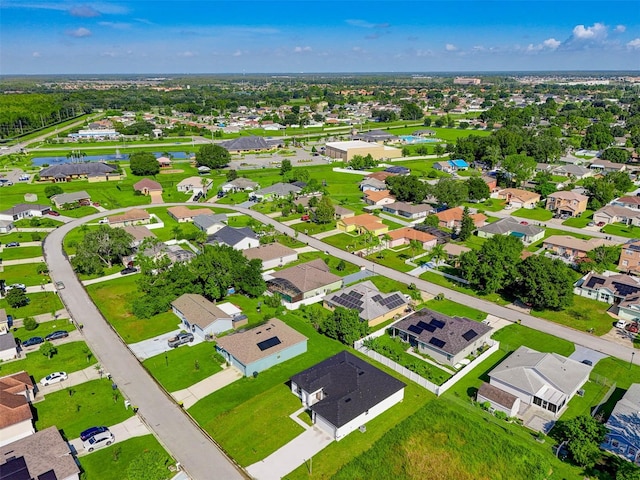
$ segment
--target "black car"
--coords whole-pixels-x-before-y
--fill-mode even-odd
[[[60,330],[62,331],[56,331],[51,333],[45,337],[45,341],[49,341],[64,338],[69,336],[68,332],[66,331]]]
[[[127,267],[120,271],[120,272],[121,275],[125,275],[137,272],[138,271],[136,267]]]
[[[80,434],[80,438],[83,442],[96,435],[100,433],[107,432],[110,430],[105,426],[96,426],[85,430]]]
[[[34,346],[35,345],[40,344],[44,342],[44,339],[41,337],[31,337],[21,343],[22,347]]]
[[[7,247],[16,247],[20,246],[20,243],[18,242],[10,242],[5,245]]]

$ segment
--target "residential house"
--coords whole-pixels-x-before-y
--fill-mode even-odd
[[[409,302],[400,291],[385,293],[380,292],[370,280],[341,289],[326,296],[323,301],[323,306],[332,311],[338,307],[358,310],[360,321],[367,322],[370,327],[375,326],[403,313]]]
[[[216,351],[224,357],[230,365],[240,370],[244,376],[248,377],[252,376],[256,377],[259,373],[304,353],[307,351],[307,338],[303,335],[277,318],[272,318],[265,323],[245,331],[233,333],[217,339]]]
[[[193,222],[194,226],[200,230],[208,235],[211,235],[215,233],[224,228],[227,221],[227,214],[213,214],[209,213],[207,214],[197,215],[193,217]]]
[[[35,433],[33,422],[33,415],[31,410],[30,403],[34,397],[34,386],[30,376],[24,371],[0,378],[0,447]]]
[[[386,179],[391,176],[395,176],[393,173],[387,172],[379,171],[381,172],[375,172],[368,175],[360,182],[359,186],[360,190],[365,191],[371,190],[376,191],[388,190],[388,186],[386,184]]]
[[[337,220],[354,217],[355,215],[354,211],[336,204],[334,207],[335,212],[333,217]]]
[[[489,339],[492,329],[487,325],[462,317],[452,317],[424,308],[413,313],[390,326],[392,336],[399,338],[413,347],[420,353],[425,353],[438,362],[447,365],[453,366],[485,345]]]
[[[220,188],[224,193],[235,192],[251,192],[258,188],[259,184],[246,178],[242,177],[237,178],[224,184]]]
[[[573,179],[578,180],[589,177],[593,176],[594,171],[580,165],[566,164],[567,165],[562,165],[555,168],[551,171],[552,175],[563,176],[569,177]]]
[[[201,295],[197,294],[183,294],[171,303],[172,311],[180,320],[185,330],[191,332],[202,339],[227,331],[240,327],[248,322],[247,316],[243,314],[235,305],[228,303],[217,305],[211,302]],[[232,307],[225,309],[225,305]]]
[[[262,261],[262,269],[267,270],[279,267],[298,260],[298,255],[296,251],[279,243],[269,243],[271,244],[266,244],[244,250],[243,253],[248,260],[258,259]]]
[[[447,263],[456,266],[459,264],[459,257],[464,253],[471,251],[472,250],[468,247],[451,243],[446,243],[443,247],[445,252],[447,255]]]
[[[463,171],[468,169],[469,165],[465,160],[461,159],[455,159],[453,160],[449,160],[449,163],[455,171]]]
[[[601,448],[636,464],[640,462],[639,451],[640,453],[640,383],[631,384],[620,400],[616,404],[606,424],[608,431],[605,441],[601,444]]]
[[[157,157],[157,161],[161,169],[166,169],[171,168],[172,164],[171,158],[163,156]]]
[[[426,204],[419,204],[415,205],[402,202],[394,202],[394,203],[383,205],[383,211],[396,215],[411,219],[426,218],[427,214],[433,210],[431,206]]]
[[[615,274],[608,272],[601,274],[590,272],[577,281],[574,285],[574,292],[575,294],[613,305],[610,311],[621,319],[632,321],[640,321],[640,279],[624,274]]]
[[[31,479],[46,480],[80,480],[80,471],[69,445],[60,433],[56,426],[52,426],[0,447],[0,472],[3,480],[27,480]]]
[[[186,206],[179,206],[169,207],[166,212],[174,219],[180,223],[193,222],[194,218],[198,216],[205,215],[211,215],[212,213],[210,209],[206,208],[200,208],[192,209]]]
[[[206,243],[214,245],[218,244],[230,246],[236,250],[244,250],[259,246],[259,239],[253,230],[250,227],[234,228],[226,226],[209,236]]]
[[[410,227],[404,227],[389,232],[388,234],[390,238],[387,248],[395,248],[403,245],[407,245],[411,243],[411,241],[416,241],[420,243],[423,249],[427,250],[433,248],[437,243],[437,238],[429,233],[423,232]]]
[[[589,251],[601,246],[615,246],[615,242],[600,238],[591,238],[587,240],[581,239],[567,235],[552,235],[544,240],[543,244],[543,248],[552,252],[557,255],[563,256],[567,258],[581,258],[586,256]]]
[[[347,351],[343,351],[291,377],[291,392],[301,399],[303,406],[311,411],[313,424],[329,434],[333,438],[338,441],[357,429],[362,428],[368,422],[403,400],[405,384],[397,379]]]
[[[487,175],[482,175],[481,178],[487,185],[489,189],[490,193],[492,193],[498,189],[497,180],[497,178],[493,176]]]
[[[119,228],[128,226],[150,224],[151,215],[145,210],[133,208],[121,214],[112,216],[107,218],[109,226],[113,228]]]
[[[399,158],[403,155],[401,149],[373,142],[368,142],[360,140],[350,140],[352,141],[334,142],[326,142],[325,155],[331,158],[342,160],[348,162],[352,160],[354,156],[358,155],[363,156],[371,155],[376,160]]]
[[[566,215],[570,217],[577,217],[586,211],[589,197],[572,191],[557,191],[547,196],[546,203],[546,209],[554,212],[558,215]]]
[[[560,355],[556,353],[541,353],[522,345],[492,370],[488,374],[490,379],[489,384],[501,390],[518,398],[521,404],[532,406],[549,411],[556,419],[560,416],[571,399],[587,381],[591,372],[591,367],[572,359]],[[496,408],[502,409],[507,405],[500,405],[508,401],[497,402]],[[492,403],[493,394],[487,399]]]
[[[296,303],[314,297],[322,296],[341,287],[342,285],[342,278],[330,272],[329,268],[323,260],[317,259],[312,261],[297,265],[272,273],[266,277],[268,290],[274,293],[278,293],[286,303]]]
[[[602,174],[617,172],[622,172],[626,170],[626,165],[622,163],[616,163],[606,160],[599,159],[595,159],[589,166],[590,169],[599,173],[604,173]]]
[[[11,325],[9,323],[9,317],[6,313],[6,311],[4,308],[0,308],[0,335],[3,335],[10,332]]]
[[[501,411],[510,418],[517,416],[521,405],[520,398],[495,386],[485,382],[483,382],[479,388],[476,395],[476,401],[481,404],[488,402],[494,411]]]
[[[640,196],[624,196],[619,198],[618,198],[611,202],[611,205],[615,205],[624,207],[635,210],[640,210]]]
[[[68,182],[72,180],[93,178],[95,180],[99,179],[110,180],[119,180],[120,176],[117,167],[101,162],[85,162],[83,163],[67,163],[55,165],[42,169],[39,173],[41,181],[64,182]]]
[[[0,220],[10,222],[17,221],[23,219],[35,217],[41,217],[47,214],[51,209],[51,207],[47,205],[31,204],[18,204],[11,208],[0,212]]]
[[[382,206],[391,204],[396,202],[395,196],[391,195],[390,190],[364,190],[364,200],[367,205]]]
[[[273,147],[266,141],[264,137],[256,136],[251,136],[247,137],[239,137],[234,139],[221,142],[219,145],[231,153],[235,153],[271,150]]]
[[[274,200],[278,198],[288,197],[290,195],[294,196],[300,193],[302,189],[299,187],[292,184],[284,183],[277,183],[273,185],[256,191],[251,194],[250,197],[258,201],[265,201],[265,202]]]
[[[439,226],[453,230],[459,229],[461,226],[464,210],[462,207],[455,207],[436,213],[435,215],[439,220]],[[476,229],[486,224],[487,217],[481,213],[470,214]]]
[[[125,226],[124,225],[123,230],[128,233],[133,237],[132,245],[131,246],[136,249],[143,243],[145,239],[150,238],[157,238],[156,235],[147,228],[143,226],[135,225]]]
[[[640,275],[640,240],[631,240],[623,245],[621,252],[618,266],[618,270],[631,274]]]
[[[383,171],[397,175],[405,176],[410,174],[411,170],[409,168],[402,166],[395,165],[393,166],[388,167]]]
[[[510,235],[521,239],[526,244],[530,244],[539,241],[544,237],[545,229],[529,224],[524,225],[511,217],[506,217],[478,228],[477,233],[478,237],[483,238],[490,238],[496,235]]]
[[[53,195],[50,199],[58,209],[66,205],[75,205],[77,204],[83,206],[90,205],[91,201],[90,195],[85,191],[77,191],[79,192],[65,193]]]
[[[383,223],[378,217],[370,214],[363,214],[352,217],[338,220],[336,225],[338,230],[344,232],[357,232],[361,234],[368,232],[378,236],[388,232],[388,226]]]
[[[134,190],[140,192],[144,195],[149,195],[153,192],[154,193],[162,193],[163,189],[160,183],[150,179],[144,178],[133,185]]]
[[[640,226],[640,211],[638,210],[618,205],[608,205],[596,211],[593,215],[593,221],[597,224],[603,223],[608,224],[621,222],[627,225]]]
[[[0,361],[4,361],[13,359],[17,357],[17,351],[15,339],[12,332],[7,328],[8,322],[7,316],[5,310],[0,308]]]
[[[9,233],[15,226],[13,222],[9,220],[0,220],[0,233]]]
[[[435,162],[433,166],[434,169],[447,173],[454,173],[454,172],[467,170],[469,168],[469,164],[464,160],[460,159],[454,160],[447,160]]]
[[[508,189],[503,189],[491,195],[492,198],[504,200],[510,205],[515,208],[520,208],[533,209],[540,200],[541,196],[534,192],[513,188],[506,188]]]
[[[213,183],[213,181],[204,177],[194,176],[183,179],[177,185],[177,191],[184,193],[200,194],[206,196]]]
[[[189,262],[195,257],[195,253],[191,251],[186,250],[179,245],[167,245],[164,243],[157,243],[137,252],[140,255],[156,260],[163,258],[167,258],[171,264]],[[123,258],[123,263],[127,264],[132,261],[136,261],[134,256],[128,256]]]

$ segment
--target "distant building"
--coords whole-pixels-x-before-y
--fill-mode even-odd
[[[618,270],[631,274],[640,275],[640,241],[636,240],[630,240],[622,246],[618,267]]]
[[[365,156],[370,155],[376,160],[396,158],[400,158],[403,155],[401,149],[380,144],[373,142],[367,142],[359,140],[341,142],[330,142],[326,143],[325,155],[335,159],[339,159],[347,162],[352,160],[355,155]]]
[[[262,266],[263,270],[273,269],[294,262],[298,260],[298,255],[296,251],[278,243],[270,243],[247,249],[242,252],[248,260],[257,259],[262,260]]]
[[[201,208],[191,209],[187,206],[179,205],[180,206],[170,207],[167,209],[167,213],[174,219],[180,223],[191,222],[193,221],[195,217],[205,215],[211,215],[212,213],[210,209],[206,208]]]
[[[259,201],[270,201],[278,198],[287,197],[290,195],[294,196],[301,192],[302,188],[292,184],[284,183],[277,183],[273,185],[256,191],[249,196]]]
[[[115,166],[112,166],[102,162],[84,162],[82,163],[68,163],[55,165],[42,169],[39,173],[41,181],[62,182],[67,182],[78,179],[89,179],[90,181],[111,180],[120,180],[120,174]]]
[[[273,148],[263,137],[257,136],[250,136],[248,137],[240,137],[231,140],[220,142],[219,145],[231,153],[236,153],[254,151],[261,151],[270,150]]]
[[[227,220],[227,214],[203,214],[201,215],[197,215],[193,217],[193,225],[200,230],[208,235],[211,235],[217,232],[226,226]]]
[[[107,218],[109,226],[113,228],[119,228],[129,226],[149,224],[151,217],[149,213],[145,210],[133,208],[121,214],[112,216]]]
[[[77,191],[77,192],[57,194],[58,195],[53,195],[50,199],[55,205],[58,208],[60,208],[67,204],[85,206],[90,205],[91,201],[90,195],[85,191]]]
[[[481,83],[481,79],[479,78],[463,77],[458,77],[454,78],[453,83],[457,85],[480,85]]]

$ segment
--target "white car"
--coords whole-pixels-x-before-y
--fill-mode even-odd
[[[83,444],[84,449],[89,452],[93,452],[97,448],[110,445],[114,442],[115,436],[108,430],[97,434],[84,441]]]
[[[65,372],[54,372],[41,379],[40,384],[43,386],[45,386],[60,382],[67,379],[68,377],[67,373]]]

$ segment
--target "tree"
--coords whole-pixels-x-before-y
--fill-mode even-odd
[[[25,306],[29,303],[29,299],[23,290],[18,288],[13,288],[6,293],[5,297],[7,302],[11,308],[19,308]]]
[[[550,173],[545,171],[543,171],[536,174],[535,179],[536,184],[534,190],[544,198],[553,193],[557,190],[556,184],[551,181],[552,177]]]
[[[87,233],[82,241],[78,244],[75,257],[71,260],[74,267],[78,272],[90,274],[100,272],[104,266],[110,268],[115,262],[119,262],[123,257],[132,253],[132,248],[133,236],[121,228],[111,228],[102,224],[98,229]]]
[[[480,177],[470,177],[466,182],[469,200],[474,201],[482,201],[490,196],[490,190],[486,182]]]
[[[580,263],[578,263],[578,268],[581,273],[587,273],[592,270],[600,273],[608,269],[617,269],[617,266],[621,251],[622,246],[606,246],[602,245],[588,252],[586,258],[581,259]]]
[[[49,358],[50,359],[57,353],[57,349],[50,341],[46,341],[40,346],[39,350],[41,354]]]
[[[441,157],[445,152],[445,150],[443,146],[439,144],[438,144],[434,146],[433,152],[437,157]]]
[[[217,169],[228,165],[231,159],[230,153],[221,146],[213,144],[207,144],[202,146],[201,146],[196,155],[196,161],[199,166],[206,166],[213,169]]]
[[[26,331],[32,331],[36,329],[38,327],[38,323],[33,317],[29,316],[23,319],[23,325]]]
[[[534,255],[525,259],[518,267],[519,278],[515,285],[514,292],[522,302],[539,310],[545,309],[560,310],[572,304],[573,298],[573,286],[574,280],[571,270],[565,263],[558,259],[551,259],[542,255]]]
[[[610,161],[618,163],[627,163],[630,159],[631,155],[629,151],[625,149],[619,148],[608,148],[604,150],[600,156],[601,159]]]
[[[281,162],[280,174],[281,176],[285,176],[286,174],[292,170],[292,165],[290,160],[288,159],[283,159]]]
[[[556,427],[562,441],[567,442],[567,448],[576,463],[583,467],[593,467],[601,455],[599,446],[605,439],[607,432],[607,428],[590,415],[583,415],[567,420],[561,420],[557,423]]]
[[[604,149],[608,147],[613,143],[614,139],[609,126],[603,123],[595,123],[586,128],[585,136],[582,141],[582,147],[588,149]]]
[[[515,154],[509,155],[502,161],[502,168],[509,174],[509,178],[518,186],[523,182],[530,179],[533,175],[537,163],[534,158],[528,156],[523,154]]]
[[[404,120],[419,120],[423,118],[424,114],[421,108],[417,104],[409,102],[405,102],[401,108],[400,114],[400,118]]]
[[[437,265],[441,262],[448,260],[448,255],[445,249],[443,244],[437,243],[431,250],[429,254],[429,259]]]
[[[127,480],[166,480],[172,475],[167,466],[167,457],[156,450],[145,450],[134,458],[129,464],[127,468]]]
[[[46,198],[50,198],[55,195],[58,195],[63,193],[63,189],[58,185],[49,185],[45,187],[44,191]]]
[[[329,196],[323,195],[319,201],[314,213],[314,222],[321,224],[325,224],[329,223],[333,221],[335,216],[335,209]]]
[[[441,178],[435,186],[433,194],[441,205],[447,205],[448,208],[452,208],[458,206],[469,198],[466,182],[456,180],[449,178]]]
[[[463,215],[462,217],[460,230],[458,236],[461,241],[464,241],[470,237],[475,229],[475,225],[470,215],[468,207],[465,207],[463,211]]]
[[[428,185],[424,183],[416,176],[409,175],[407,176],[394,176],[388,177],[385,181],[391,193],[395,196],[398,201],[419,203],[423,201],[427,193]]]
[[[368,323],[359,319],[359,311],[352,309],[348,309],[341,307],[337,307],[332,314],[324,318],[319,327],[320,332],[331,338],[338,340],[344,344],[351,345],[357,340],[365,336],[369,333]]]
[[[135,176],[152,176],[158,174],[160,170],[160,166],[155,156],[150,152],[136,152],[131,155],[129,160],[131,171]]]
[[[423,223],[424,224],[433,227],[438,227],[440,220],[438,216],[434,214],[429,214],[425,219]]]
[[[239,177],[238,176],[237,170],[233,169],[229,169],[226,175],[227,182],[228,180],[229,182],[234,180]]]

